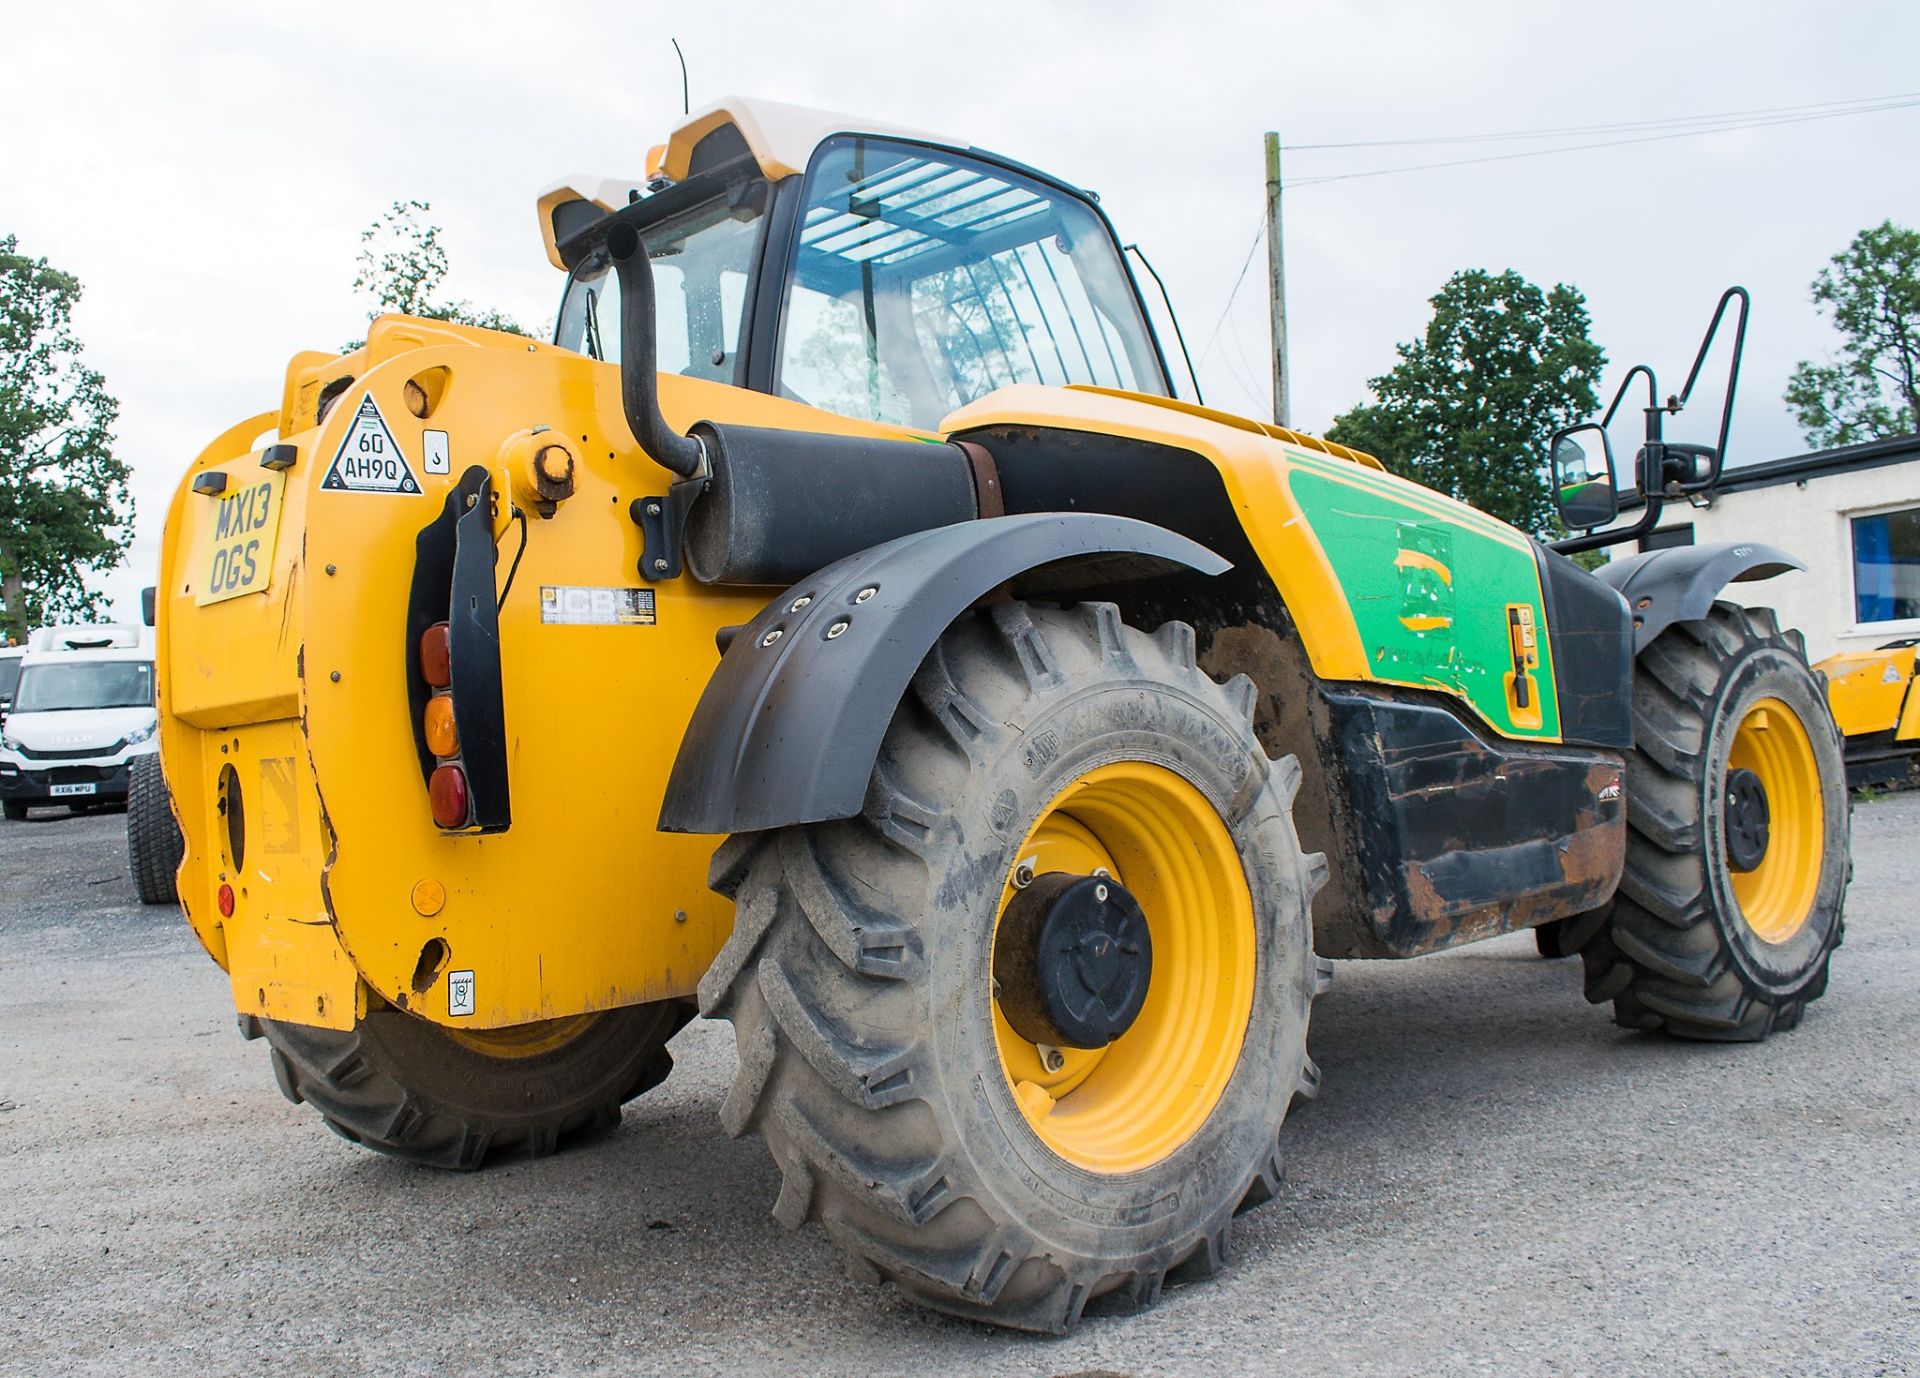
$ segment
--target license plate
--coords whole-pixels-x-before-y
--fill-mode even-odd
[[[205,535],[199,584],[194,598],[202,606],[266,590],[270,584],[286,475],[280,471],[270,471],[218,497],[201,513]]]
[[[55,784],[50,787],[50,796],[57,797],[90,796],[97,793],[98,787],[96,783],[75,783],[73,784]]]

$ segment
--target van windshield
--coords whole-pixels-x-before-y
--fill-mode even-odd
[[[35,664],[22,669],[13,707],[17,713],[153,706],[153,663],[137,661],[86,661],[69,664]]]

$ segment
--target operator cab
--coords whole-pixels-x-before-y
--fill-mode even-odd
[[[607,231],[617,220],[632,224],[646,245],[657,287],[658,369],[774,394],[846,416],[932,432],[949,413],[1001,387],[1021,383],[1089,385],[1169,397],[1167,366],[1112,228],[1091,195],[1015,163],[927,136],[794,107],[731,100],[689,118],[660,150],[645,184],[601,183],[589,194],[568,182],[541,197],[541,218],[551,260],[569,270],[555,343],[610,363],[620,360],[619,285],[606,252]]]

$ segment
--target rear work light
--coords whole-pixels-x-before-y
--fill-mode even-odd
[[[428,788],[431,810],[435,823],[443,828],[464,828],[469,823],[469,799],[467,779],[463,770],[458,765],[440,765],[432,772]]]
[[[436,689],[446,689],[451,683],[450,631],[448,622],[439,622],[428,627],[421,637],[419,648],[421,671],[428,685]]]

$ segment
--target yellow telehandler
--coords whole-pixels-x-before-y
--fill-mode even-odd
[[[722,1122],[763,1137],[780,1169],[779,1220],[820,1222],[861,1269],[944,1311],[1023,1329],[1066,1330],[1090,1302],[1150,1303],[1171,1271],[1221,1267],[1236,1215],[1279,1189],[1281,1120],[1318,1086],[1307,1021],[1338,957],[1408,957],[1551,922],[1621,1023],[1698,1039],[1756,1039],[1792,1026],[1825,985],[1849,867],[1839,736],[1795,635],[1716,594],[1793,562],[1757,544],[1653,553],[1590,575],[1555,549],[1340,446],[1181,400],[1116,235],[1090,192],[949,137],[762,102],[727,100],[680,123],[637,181],[568,180],[538,199],[540,233],[566,284],[551,344],[421,319],[381,317],[358,351],[296,356],[276,405],[227,429],[195,458],[170,505],[157,601],[163,763],[185,841],[178,896],[288,1096],[371,1150],[450,1168],[555,1149],[667,1075],[669,1038],[696,1010],[733,1022],[739,1059]],[[1604,428],[1560,433],[1548,455],[1575,549],[1622,537]],[[1661,502],[1713,486],[1725,446],[1661,441],[1700,373],[1665,404],[1646,368],[1648,438],[1625,485]],[[1709,331],[1747,315],[1735,288]]]

